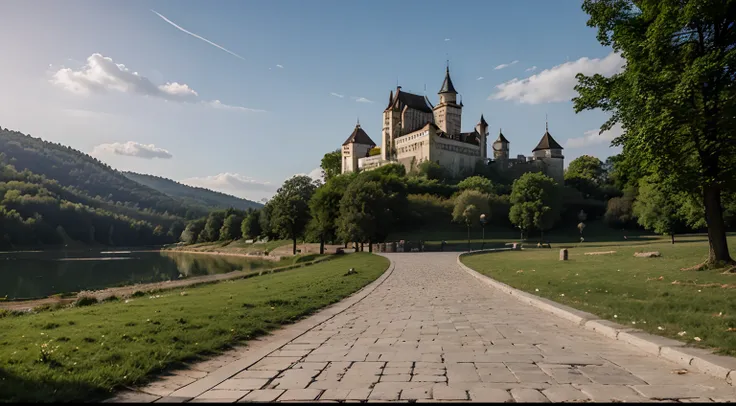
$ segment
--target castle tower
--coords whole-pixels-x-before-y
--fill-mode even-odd
[[[548,123],[546,123],[545,133],[540,141],[533,151],[533,156],[535,161],[540,162],[543,170],[546,175],[554,179],[558,184],[563,185],[564,183],[564,157],[562,154],[563,147],[553,139],[548,130]]]
[[[389,103],[383,113],[383,118],[381,146],[381,152],[382,160],[388,161],[393,159],[394,139],[400,136],[401,128],[401,112],[397,104],[400,95],[401,87],[397,85],[396,93],[390,92]]]
[[[376,145],[367,134],[360,126],[358,121],[354,130],[342,145],[342,169],[341,173],[354,172],[358,170],[358,160],[361,158],[367,157],[369,152]]]
[[[510,142],[506,139],[502,133],[501,129],[499,129],[499,135],[497,139],[493,144],[493,148],[494,160],[499,161],[508,162],[509,156],[509,146]],[[505,165],[502,167],[505,168]]]
[[[451,80],[449,72],[449,65],[448,65],[443,85],[438,93],[440,97],[439,103],[434,109],[434,116],[436,125],[444,132],[450,135],[456,135],[460,134],[462,105],[457,104],[457,93]]]
[[[479,136],[479,144],[481,149],[480,153],[483,160],[487,159],[487,142],[488,128],[488,124],[485,120],[483,115],[481,115],[480,122],[476,125],[475,129]]]

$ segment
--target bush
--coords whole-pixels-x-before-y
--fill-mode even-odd
[[[412,219],[412,223],[416,225],[448,225],[452,220],[452,216],[453,204],[452,200],[429,194],[423,194],[419,195],[411,194],[407,196],[410,215]]]
[[[91,305],[99,303],[98,302],[98,301],[95,297],[91,296],[80,296],[74,301],[73,305],[77,307],[82,307]]]

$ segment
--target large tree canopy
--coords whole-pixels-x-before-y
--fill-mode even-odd
[[[272,207],[270,215],[270,222],[275,231],[284,238],[288,238],[292,240],[293,244],[293,254],[296,254],[296,242],[297,238],[303,236],[305,231],[306,226],[310,219],[309,202],[313,194],[317,187],[310,177],[302,175],[298,175],[289,179],[278,189],[277,193],[269,203]]]
[[[320,167],[321,167],[324,179],[326,181],[340,174],[342,169],[341,166],[341,152],[339,149],[334,151],[326,153],[322,158]]]
[[[719,262],[733,262],[728,252],[721,199],[722,190],[732,188],[735,180],[736,130],[736,0],[585,0],[582,7],[591,16],[587,24],[598,29],[598,40],[604,45],[613,47],[626,61],[625,70],[611,77],[578,75],[578,97],[574,98],[575,110],[601,109],[611,113],[611,118],[601,127],[601,131],[611,129],[617,122],[626,131],[612,142],[623,147],[625,155],[647,172],[676,179],[678,188],[697,196],[703,201],[710,245],[708,264]]]
[[[509,217],[512,223],[523,230],[529,230],[536,228],[542,232],[551,228],[560,216],[562,198],[560,186],[551,178],[539,173],[526,173],[513,183],[510,199],[511,205]]]

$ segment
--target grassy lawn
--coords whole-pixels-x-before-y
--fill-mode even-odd
[[[351,294],[380,276],[388,266],[388,259],[365,253],[355,253],[318,264],[282,273],[265,275],[245,280],[230,281],[190,288],[173,290],[123,301],[16,316],[0,317],[0,399],[13,402],[88,401],[104,398],[116,387],[143,383],[152,374],[185,361],[190,361],[255,337],[314,312]],[[357,275],[343,276],[350,267],[356,268]]]
[[[707,256],[707,238],[703,235],[683,237],[674,245],[664,240],[643,242],[626,245],[603,243],[569,249],[569,261],[559,261],[559,249],[531,249],[520,252],[504,252],[474,255],[463,258],[463,263],[479,272],[511,286],[594,314],[600,317],[655,334],[684,341],[694,346],[715,348],[721,354],[736,355],[736,274],[723,275],[719,270],[695,271],[683,271],[679,269],[701,263]],[[633,253],[643,251],[658,251],[663,255],[659,258],[634,258]],[[732,256],[736,256],[736,237],[732,236],[728,238]],[[588,252],[616,250],[615,254],[599,255],[583,255]]]

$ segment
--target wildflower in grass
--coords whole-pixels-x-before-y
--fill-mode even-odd
[[[678,336],[682,336],[686,335],[686,331],[682,331],[677,333]]]
[[[614,318],[617,318],[617,315],[613,315]]]
[[[539,291],[538,287],[537,289],[535,289],[536,292],[540,292]]]
[[[562,297],[566,296],[565,295],[564,293],[559,295]]]
[[[658,326],[657,329],[661,331],[665,330],[664,329],[662,326]]]
[[[630,322],[634,325],[636,324],[636,321],[634,321]]]
[[[694,337],[694,340],[698,342],[702,341],[700,340],[702,339],[698,337]]]

